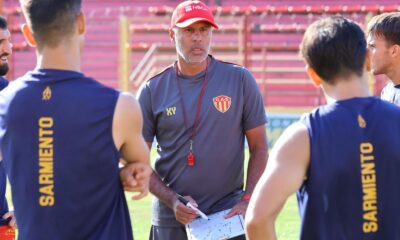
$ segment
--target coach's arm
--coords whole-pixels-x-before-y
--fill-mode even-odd
[[[254,188],[263,172],[266,166],[267,161],[268,157],[268,151],[266,131],[265,124],[260,125],[260,126],[250,129],[245,132],[246,137],[249,147],[249,160],[248,164],[247,173],[246,187],[244,195],[251,196],[253,192]],[[224,217],[229,218],[237,214],[242,214],[244,217],[249,203],[247,199],[243,199],[232,208],[232,210]]]
[[[187,224],[191,223],[193,219],[194,219],[198,216],[197,212],[190,208],[186,206],[178,200],[178,195],[163,182],[157,174],[153,170],[150,180],[150,192],[162,201],[165,205],[173,210],[175,215],[176,220],[182,224]],[[190,196],[185,196],[186,199],[191,202],[191,204],[197,207],[198,206],[195,200]],[[153,143],[147,142],[149,149]]]

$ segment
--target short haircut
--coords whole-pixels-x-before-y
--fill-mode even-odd
[[[0,16],[0,29],[6,30],[7,28],[8,30],[8,26],[6,18],[5,18],[2,16]]]
[[[375,16],[369,21],[367,29],[367,36],[371,35],[379,37],[384,37],[385,40],[391,45],[396,44],[400,45],[400,12],[393,12],[389,13],[385,13]]]
[[[333,79],[340,77],[346,78],[353,74],[361,76],[363,72],[367,48],[365,36],[363,30],[355,23],[342,17],[329,17],[317,21],[313,23],[307,28],[300,46],[300,53],[308,65],[315,70],[318,75],[327,83],[334,84]]]
[[[81,0],[20,0],[21,7],[27,22],[32,31],[39,49],[43,46],[55,47],[60,43],[62,39],[68,36],[73,32],[76,22],[76,18],[79,14],[81,10]]]

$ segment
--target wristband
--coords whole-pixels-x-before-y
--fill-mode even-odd
[[[241,197],[241,201],[248,202],[250,201],[251,195],[249,194],[245,194]]]

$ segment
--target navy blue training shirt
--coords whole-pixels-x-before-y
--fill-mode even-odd
[[[0,76],[0,91],[4,89],[4,88],[8,86],[9,83],[8,80],[7,81],[4,77]]]
[[[66,240],[101,239],[133,239],[128,209],[120,181],[118,164],[120,156],[115,146],[112,134],[113,116],[119,92],[104,86],[78,72],[58,70],[37,69],[12,82],[0,95],[0,128],[1,145],[6,171],[9,176],[19,231],[19,239],[39,240],[50,239]]]
[[[9,211],[8,208],[7,200],[5,195],[6,193],[6,175],[5,173],[3,161],[0,161],[0,226],[8,225],[8,221],[9,222],[7,219],[3,219],[2,216]]]
[[[5,196],[6,190],[6,176],[4,168],[3,161],[0,160],[0,226],[8,225],[8,220],[3,219],[2,216],[9,211],[8,208],[7,200]],[[1,91],[6,87],[7,87],[9,82],[3,77],[0,76],[0,91]]]
[[[394,105],[372,97],[345,100],[317,108],[310,114],[304,116],[301,121],[307,126],[310,138],[310,164],[307,178],[298,192],[299,207],[302,220],[301,229],[301,239],[306,240],[322,239],[327,240],[361,239],[365,240],[400,239],[400,189],[398,185],[400,181],[400,149],[397,145],[400,141],[400,109]]]

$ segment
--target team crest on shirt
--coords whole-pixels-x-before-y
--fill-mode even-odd
[[[43,92],[42,95],[42,100],[43,100],[47,101],[51,99],[52,93],[51,89],[48,85]]]
[[[231,105],[231,98],[227,96],[223,95],[218,96],[213,98],[213,103],[215,107],[219,112],[224,113],[228,111]]]
[[[360,128],[366,128],[366,122],[364,118],[360,115],[358,115],[358,123]]]

